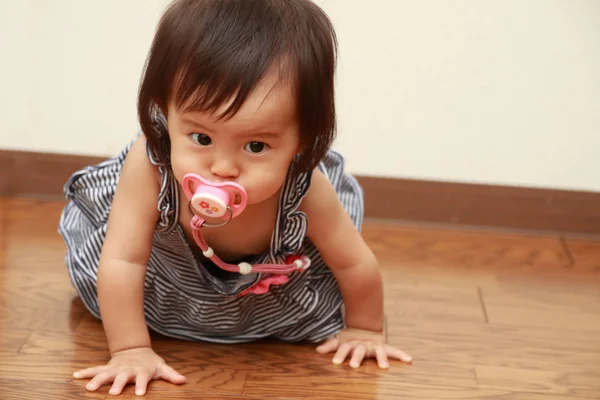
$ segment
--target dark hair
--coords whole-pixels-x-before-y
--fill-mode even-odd
[[[166,115],[167,105],[172,100],[179,108],[186,104],[186,111],[214,112],[229,100],[235,99],[221,117],[233,116],[270,68],[277,67],[291,80],[296,103],[302,151],[292,168],[295,174],[312,170],[326,154],[336,135],[336,120],[334,98],[334,77],[337,52],[337,40],[332,24],[324,12],[310,0],[176,0],[168,8],[160,20],[145,67],[139,91],[138,110],[140,124],[151,150],[159,162],[169,163],[170,144],[166,125],[157,122],[161,112]]]

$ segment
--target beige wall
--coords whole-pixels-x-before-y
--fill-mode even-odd
[[[346,154],[350,173],[465,182],[478,182],[600,191],[600,0],[480,0],[476,1],[420,0],[316,0],[330,14],[339,34],[341,52],[338,79],[339,139],[335,146]],[[136,131],[135,98],[139,76],[157,19],[165,4],[165,0],[0,0],[0,122],[0,148],[105,155],[116,153]]]

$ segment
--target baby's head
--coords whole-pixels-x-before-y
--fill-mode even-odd
[[[263,200],[280,188],[291,164],[293,174],[309,171],[315,167],[330,147],[335,136],[334,74],[337,45],[333,26],[321,9],[309,0],[177,0],[171,4],[160,21],[147,62],[139,93],[138,109],[141,126],[151,150],[159,160],[170,165],[176,177],[180,181],[185,173],[194,172],[214,181],[231,180],[238,182],[248,190],[249,201],[253,203]],[[168,122],[168,131],[155,122],[162,112]]]

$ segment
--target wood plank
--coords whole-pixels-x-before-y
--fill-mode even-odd
[[[600,335],[596,332],[588,332],[575,329],[552,329],[522,326],[494,325],[480,324],[461,321],[454,323],[447,321],[408,321],[388,325],[389,343],[401,348],[413,356],[415,364],[424,361],[453,364],[472,365],[484,363],[489,366],[530,369],[562,371],[583,374],[590,370],[596,370],[600,362]]]
[[[573,258],[574,264],[574,268],[577,270],[583,270],[595,273],[600,273],[600,241],[588,241],[571,239],[567,239],[566,244]]]
[[[481,400],[485,399],[502,400],[564,400],[573,398],[561,395],[542,395],[534,393],[516,392],[474,388],[454,387],[406,382],[383,382],[379,379],[370,379],[360,383],[354,380],[346,378],[336,378],[313,376],[308,377],[292,376],[285,377],[251,373],[248,377],[248,381],[243,394],[261,395],[267,386],[269,394],[277,396],[290,396],[296,399],[310,398],[316,400],[338,400],[342,398],[350,400],[385,400],[408,399],[437,400],[458,399]]]
[[[274,397],[270,397],[268,394],[259,396],[242,395],[238,395],[216,392],[207,390],[203,391],[192,391],[186,389],[182,386],[172,390],[164,390],[151,386],[143,399],[146,400],[180,400],[187,399],[226,400],[258,400],[276,398]],[[132,386],[128,386],[118,398],[120,400],[138,400],[142,398],[136,395]],[[277,397],[277,399],[284,400],[291,400],[289,397]]]
[[[225,368],[211,365],[208,359],[200,366],[193,361],[197,358],[184,356],[195,350],[191,344],[182,341],[176,342],[168,340],[154,342],[154,349],[160,355],[173,367],[187,377],[186,389],[210,389],[223,392],[241,393],[245,380],[245,372],[239,368]],[[21,354],[30,356],[51,357],[57,360],[68,360],[76,358],[87,361],[89,367],[106,364],[110,358],[107,344],[105,339],[94,336],[75,335],[47,332],[37,332],[31,335],[21,350]],[[158,381],[152,384],[157,388],[173,386],[169,383]]]
[[[5,204],[8,212],[6,221],[9,225],[10,235],[27,236],[36,240],[60,239],[57,229],[57,224],[60,217],[60,213],[66,201],[54,201],[50,202],[33,198],[5,198]],[[29,224],[33,224],[33,230],[31,225]]]
[[[182,372],[186,370],[201,376],[204,370],[211,371],[215,368],[248,372],[262,372],[272,374],[294,374],[344,376],[347,372],[331,362],[332,355],[321,355],[316,352],[316,345],[308,344],[288,344],[276,342],[265,342],[235,345],[225,345],[179,341],[163,337],[153,339],[153,347],[164,359]],[[70,359],[77,357],[89,360],[94,363],[105,361],[108,357],[106,341],[99,338],[75,334],[44,332],[36,332],[30,336],[21,349],[22,354],[56,357],[58,359]],[[440,381],[455,381],[470,385],[475,385],[474,372],[472,366],[456,365],[439,365],[434,362],[423,362],[421,368],[408,370],[410,379],[434,379]],[[366,360],[362,369],[354,374],[358,376],[363,373],[369,376],[379,373],[390,374],[377,368],[375,360]],[[405,377],[407,370],[397,372]]]
[[[387,262],[393,262],[412,268],[424,266],[443,266],[447,268],[475,271],[484,267],[488,269],[533,270],[539,268],[561,268],[571,263],[558,237],[543,237],[468,230],[461,231],[444,229],[403,227],[395,224],[371,223],[364,226],[363,235],[371,248],[379,254]]]
[[[68,310],[64,309],[55,310],[23,307],[19,306],[14,306],[11,308],[1,308],[0,317],[0,329],[9,330],[27,331],[32,332],[37,331],[70,332],[74,330],[83,316],[83,311],[76,306]]]
[[[385,296],[385,311],[389,320],[423,319],[449,320],[454,321],[461,320],[479,322],[484,322],[485,318],[479,298],[478,289],[474,287],[448,287],[444,285],[415,282],[400,282],[394,279],[386,279],[384,284]]]
[[[90,361],[82,358],[74,357],[69,359],[65,358],[58,358],[51,355],[32,355],[19,353],[13,354],[3,354],[0,358],[0,379],[14,380],[37,381],[60,383],[77,383],[83,389],[86,384],[82,381],[76,380],[72,378],[73,372],[80,369],[89,367]]]
[[[341,366],[333,365],[328,357],[325,361],[332,365],[325,365],[315,368],[308,368],[299,364],[292,367],[285,373],[248,372],[245,393],[253,393],[248,391],[248,387],[259,383],[249,384],[250,380],[264,383],[263,387],[271,387],[271,383],[278,387],[280,380],[287,380],[292,396],[296,395],[295,386],[301,386],[312,379],[318,378],[314,383],[320,386],[319,379],[328,380],[332,383],[337,382],[345,382],[349,384],[363,385],[367,383],[375,382],[378,387],[390,392],[395,388],[405,384],[413,384],[449,386],[468,388],[476,388],[477,384],[473,366],[456,363],[452,364],[423,361],[413,365],[409,365],[398,362],[392,362],[391,368],[387,370],[379,369],[373,359],[366,360],[361,367],[357,369],[350,368],[347,361]],[[340,393],[341,397],[346,393]]]
[[[32,199],[6,199],[5,204],[7,211],[4,227],[6,237],[5,241],[6,251],[3,269],[15,268],[21,270],[29,270],[38,273],[56,273],[63,275],[67,272],[64,264],[65,248],[64,242],[57,231],[58,223],[63,202],[48,202]]]
[[[275,343],[234,345],[197,344],[163,339],[154,341],[154,349],[172,366],[187,377],[186,390],[209,389],[224,392],[241,393],[248,373],[263,373],[267,375],[278,375],[327,376],[333,378],[348,378],[366,380],[383,376],[385,381],[417,382],[477,387],[473,366],[457,364],[444,364],[422,361],[417,369],[398,363],[391,371],[379,370],[374,360],[367,360],[359,370],[333,365],[331,361],[332,355],[317,355],[314,345],[299,345]],[[25,354],[51,357],[68,360],[75,358],[90,360],[91,364],[102,363],[107,361],[106,343],[94,342],[91,337],[42,332],[32,335],[20,351]],[[155,382],[155,387],[164,387],[170,385],[162,382]]]
[[[8,235],[6,227],[7,223],[8,213],[8,198],[0,197],[0,260],[5,260],[7,251],[7,241]]]
[[[506,284],[503,289],[483,289],[483,297],[489,320],[491,324],[509,324],[513,325],[543,327],[551,329],[562,328],[583,330],[600,332],[600,289],[594,293],[582,292],[576,293],[559,291],[537,290],[531,287],[524,291],[507,289]],[[595,278],[600,286],[600,278]]]
[[[30,335],[30,331],[19,331],[15,329],[1,329],[2,327],[0,325],[0,357],[5,353],[16,353],[24,346],[28,339]]]
[[[347,377],[316,376],[296,375],[289,375],[284,376],[267,374],[249,373],[244,394],[261,395],[267,390],[270,395],[279,396],[288,396],[294,398],[329,399],[397,399],[400,394],[406,396],[406,381],[385,380],[378,376],[358,381],[351,371],[347,371]]]
[[[0,393],[2,400],[59,400],[100,399],[106,399],[107,394],[96,392],[87,392],[79,386],[67,383],[62,383],[43,381],[29,381],[21,379],[8,379],[0,378]]]
[[[78,334],[86,336],[92,336],[101,337],[103,341],[105,338],[105,334],[103,329],[102,322],[86,311],[78,324],[74,330],[72,334]]]
[[[107,343],[105,339],[92,336],[64,333],[44,331],[39,331],[31,334],[21,348],[20,353],[22,354],[54,357],[58,359],[71,359],[76,357],[87,360],[90,363],[101,363],[108,360],[109,354]]]
[[[40,309],[59,310],[70,309],[74,303],[80,303],[76,300],[77,294],[69,279],[66,269],[60,273],[54,273],[41,270],[36,271],[34,268],[7,268],[0,270],[0,281],[4,283],[3,289],[0,293],[0,305],[10,309],[11,308],[17,306]]]
[[[580,374],[547,370],[510,368],[484,365],[476,365],[475,368],[480,388],[506,390],[539,393],[545,393],[569,395],[569,396],[587,398],[600,398],[600,373],[597,371],[591,371]]]
[[[81,356],[77,354],[73,357],[57,357],[53,354],[30,354],[20,353],[0,357],[0,379],[19,381],[23,382],[32,381],[41,381],[54,383],[69,384],[77,387],[73,392],[82,394],[86,392],[85,386],[89,380],[85,379],[79,380],[72,378],[72,373],[77,370],[106,363],[106,359],[86,358],[91,353],[85,353]],[[188,380],[185,385],[185,390],[203,391],[207,389],[222,389],[221,394],[225,391],[232,393],[241,393],[244,383],[245,373],[237,371],[224,371],[217,368],[194,369],[189,364],[187,368],[179,368],[179,366],[173,365],[186,375]],[[151,382],[152,388],[173,391],[180,391],[183,386],[175,385],[161,380]],[[97,392],[107,395],[111,385],[104,385]],[[127,389],[134,392],[133,387]]]

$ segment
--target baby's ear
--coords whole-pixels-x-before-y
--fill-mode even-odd
[[[303,153],[305,149],[306,145],[305,143],[304,143],[300,140],[298,143],[296,151],[296,155],[299,155]]]
[[[167,117],[168,113],[168,107],[164,104],[163,104],[155,98],[153,98],[153,102],[164,116]]]

